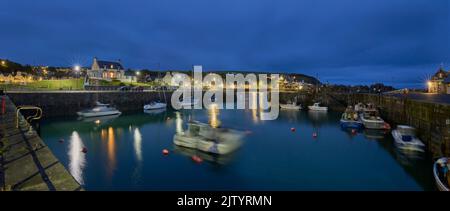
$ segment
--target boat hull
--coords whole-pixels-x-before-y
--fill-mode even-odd
[[[85,118],[94,117],[106,116],[115,115],[119,115],[122,113],[119,111],[106,111],[102,112],[77,112],[78,115]]]
[[[434,163],[433,168],[433,173],[436,184],[437,187],[439,191],[450,191],[450,189],[443,183],[439,177],[438,166],[440,163],[444,162],[444,159],[450,159],[450,158],[440,158]]]
[[[308,106],[308,109],[312,111],[326,111],[329,109],[326,107],[322,107]]]
[[[363,126],[362,122],[358,121],[354,121],[344,120],[341,119],[340,121],[340,125],[342,128],[346,128],[359,129],[363,128]]]

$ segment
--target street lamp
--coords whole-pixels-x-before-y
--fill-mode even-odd
[[[73,69],[78,72],[82,69],[81,68],[79,65],[75,65]]]
[[[1,64],[3,67],[6,63],[6,61],[5,60],[1,60]]]

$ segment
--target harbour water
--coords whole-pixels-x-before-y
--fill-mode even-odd
[[[434,190],[431,161],[428,155],[412,155],[396,150],[390,132],[371,131],[363,130],[355,134],[341,129],[339,125],[340,114],[335,112],[281,111],[278,119],[270,121],[261,121],[259,110],[229,110],[206,109],[174,111],[170,110],[159,113],[148,114],[142,112],[123,114],[119,117],[84,120],[72,119],[50,119],[42,121],[40,132],[42,138],[58,158],[86,190]],[[190,149],[174,146],[173,137],[177,130],[177,121],[185,128],[188,119],[195,119],[212,125],[237,129],[247,133],[240,148],[231,154],[220,157]],[[193,154],[201,157],[204,162],[199,163],[192,160]],[[168,149],[171,153],[165,157],[162,153],[162,149]],[[312,133],[317,133],[317,137],[313,137]]]

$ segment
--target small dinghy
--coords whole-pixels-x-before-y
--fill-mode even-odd
[[[312,111],[327,111],[328,109],[328,107],[320,106],[320,103],[315,103],[311,106],[308,106],[308,109]]]
[[[449,191],[450,189],[450,173],[448,172],[450,167],[450,161],[449,163],[450,158],[449,158],[444,157],[439,159],[434,163],[433,168],[433,172],[437,188],[441,191]]]
[[[95,107],[90,109],[87,109],[77,112],[78,115],[84,118],[91,117],[105,116],[114,115],[119,115],[122,113],[113,107],[108,104],[104,104],[97,101]]]
[[[396,129],[392,131],[392,135],[398,148],[405,150],[424,152],[425,145],[416,136],[415,128],[405,125],[398,125]]]

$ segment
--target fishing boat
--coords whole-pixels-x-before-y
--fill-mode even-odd
[[[78,115],[85,118],[88,117],[109,116],[110,115],[119,115],[122,113],[113,107],[108,104],[104,104],[97,101],[95,107],[90,109],[87,109],[77,112]]]
[[[152,102],[143,106],[144,110],[158,110],[163,109],[167,107],[167,104],[166,103],[158,102]]]
[[[311,106],[308,106],[308,109],[312,111],[327,111],[328,109],[328,107],[320,106],[320,103],[315,103]]]
[[[295,110],[299,110],[301,109],[301,105],[298,105],[294,102],[290,103],[282,104],[280,104],[280,106],[282,109]]]
[[[415,128],[405,125],[398,125],[396,129],[391,132],[393,137],[395,141],[396,146],[401,149],[406,150],[424,152],[424,148],[425,146],[419,138],[417,138]]]
[[[437,188],[441,191],[449,191],[450,189],[450,173],[448,172],[450,167],[450,165],[449,158],[444,157],[439,159],[434,163],[433,168],[433,172]],[[443,170],[446,169],[446,172]]]
[[[359,120],[358,115],[353,109],[352,106],[349,106],[342,115],[340,120],[340,124],[341,128],[345,129],[346,128],[359,129],[363,127],[363,125],[361,121]]]
[[[227,154],[234,151],[241,146],[241,140],[245,135],[243,132],[225,128],[214,128],[207,124],[200,122],[196,121],[192,121],[188,123],[188,129],[182,133],[176,133],[174,136],[173,141],[175,145],[190,148],[196,149],[201,151],[216,154]]]
[[[366,108],[363,113],[360,114],[360,120],[363,124],[365,128],[372,129],[390,129],[390,125],[383,120],[378,114],[378,112],[376,109]]]

